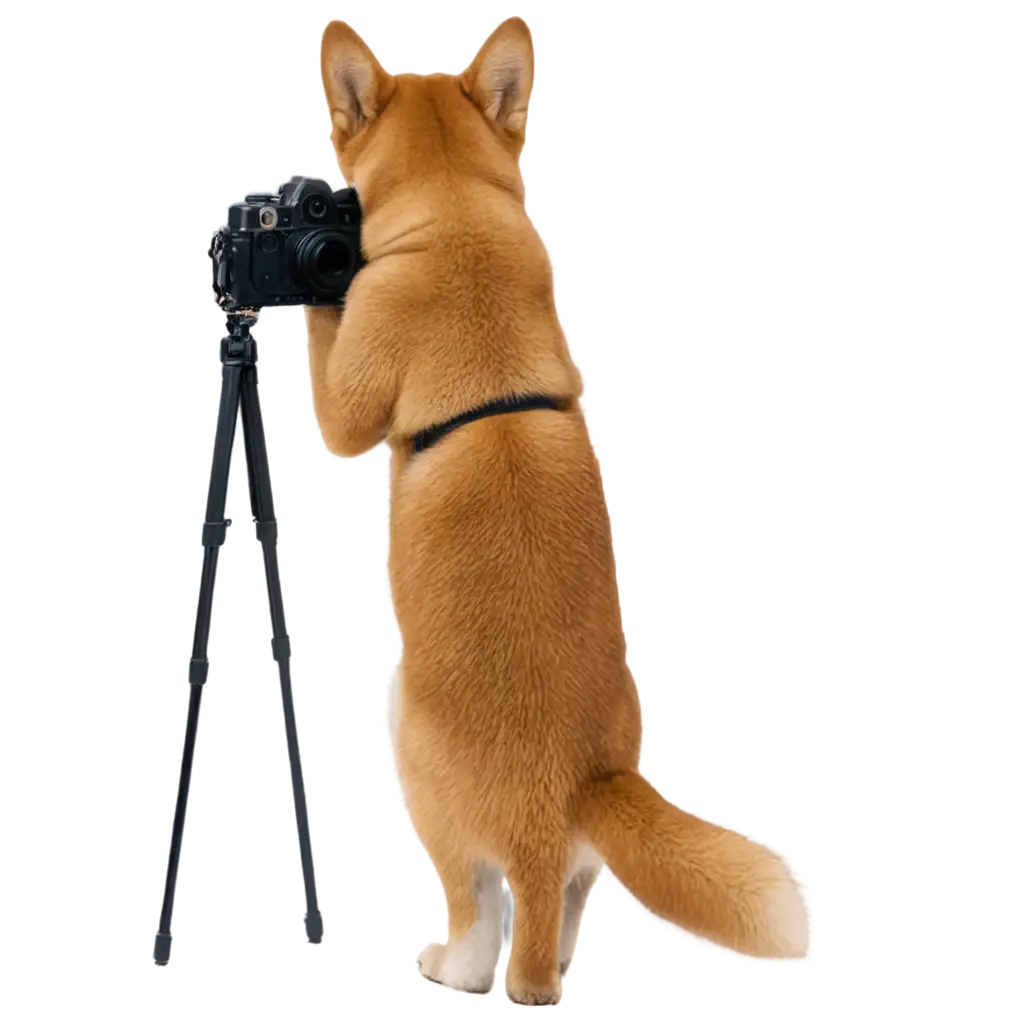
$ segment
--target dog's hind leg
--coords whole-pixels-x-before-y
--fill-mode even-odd
[[[433,857],[445,890],[449,914],[449,932],[447,945],[432,943],[421,952],[418,959],[420,972],[430,980],[464,991],[482,993],[490,990],[501,948],[502,872],[493,865]]]
[[[509,879],[514,898],[514,923],[511,952],[506,981],[508,997],[518,1003],[532,1005],[556,1004],[561,996],[559,960],[559,946],[563,914],[564,865],[545,865],[543,860],[531,858],[526,867],[515,870],[510,866]]]

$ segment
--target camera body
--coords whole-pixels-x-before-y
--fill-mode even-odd
[[[354,188],[333,192],[323,180],[295,176],[276,193],[255,193],[229,207],[227,225],[214,234],[209,254],[213,263],[213,285],[219,306],[227,311],[281,305],[343,305],[348,286],[363,262],[360,250],[361,213]]]

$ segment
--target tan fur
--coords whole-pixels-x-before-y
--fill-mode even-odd
[[[506,982],[511,999],[532,1004],[557,1002],[585,900],[602,860],[651,910],[713,940],[756,955],[800,956],[806,947],[806,927],[800,895],[781,861],[762,847],[683,813],[662,800],[637,774],[641,731],[638,695],[625,661],[610,531],[599,472],[578,402],[582,387],[556,316],[549,260],[524,208],[519,166],[533,76],[532,44],[526,24],[515,18],[499,26],[463,75],[389,76],[350,27],[334,21],[323,34],[322,70],[340,168],[361,195],[365,265],[350,289],[344,311],[307,309],[314,406],[325,442],[338,455],[356,455],[385,440],[392,449],[390,580],[404,647],[395,724],[396,757],[410,814],[444,884],[449,909],[449,943],[424,949],[420,968],[429,978],[476,991],[490,987],[496,957],[495,870],[505,874],[516,898],[513,946]],[[511,413],[466,425],[423,454],[410,456],[409,436],[490,400],[519,392],[542,392],[565,399],[566,410]]]

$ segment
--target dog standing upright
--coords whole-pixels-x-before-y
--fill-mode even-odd
[[[582,386],[557,319],[549,260],[526,212],[519,166],[533,76],[533,48],[526,24],[513,18],[497,28],[462,75],[388,75],[352,28],[335,21],[323,33],[322,71],[339,165],[362,202],[365,267],[356,276],[343,309],[306,309],[315,413],[329,450],[353,457],[386,440],[392,451],[390,576],[404,650],[392,700],[395,753],[409,814],[444,884],[449,916],[447,944],[429,944],[419,956],[420,971],[431,980],[469,991],[489,991],[501,947],[501,883],[507,877],[516,910],[506,990],[519,1003],[557,1003],[589,891],[603,863],[652,911],[704,937],[753,956],[800,957],[807,948],[806,910],[783,860],[742,836],[693,817],[667,803],[637,772],[642,724],[636,689],[626,663],[609,526],[599,473],[578,401]]]

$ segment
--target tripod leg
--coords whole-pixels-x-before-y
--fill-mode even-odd
[[[317,900],[306,804],[294,712],[290,675],[290,644],[286,629],[277,558],[277,525],[274,512],[267,453],[257,386],[256,366],[248,366],[241,383],[241,405],[251,504],[258,539],[262,544],[273,633],[272,646],[273,656],[278,664],[307,908],[305,924],[309,942],[320,943],[323,932],[323,924]]]
[[[224,542],[229,521],[224,519],[230,461],[238,413],[243,366],[239,365],[224,365],[222,387],[203,536],[204,556],[192,654],[189,671],[190,697],[186,732],[163,902],[154,951],[155,963],[166,966],[170,955],[171,939],[170,928],[202,691],[208,672],[207,645],[219,548]]]

